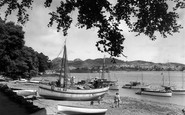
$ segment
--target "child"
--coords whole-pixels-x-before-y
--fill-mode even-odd
[[[119,94],[120,93],[116,93],[115,97],[114,98],[115,107],[119,107],[120,102],[121,100]]]

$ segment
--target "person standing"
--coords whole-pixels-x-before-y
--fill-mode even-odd
[[[119,93],[115,93],[117,94],[114,96],[114,99],[115,107],[119,107],[121,101]]]

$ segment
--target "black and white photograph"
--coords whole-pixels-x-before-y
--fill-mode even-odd
[[[185,0],[0,0],[0,115],[185,115]]]

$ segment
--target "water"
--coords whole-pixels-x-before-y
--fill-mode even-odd
[[[182,81],[184,81],[185,77],[185,71],[184,73],[179,71],[164,72],[144,71],[143,72],[139,71],[133,71],[129,72],[125,71],[113,71],[115,72],[110,72],[110,74],[105,74],[106,79],[107,78],[111,78],[113,80],[118,80],[119,88],[119,92],[120,96],[126,96],[140,99],[147,100],[155,101],[159,102],[170,103],[174,104],[181,105],[185,106],[185,95],[174,95],[171,97],[162,97],[156,96],[142,95],[138,95],[134,93],[138,91],[135,89],[126,89],[122,88],[123,85],[130,82],[131,81],[138,81],[150,84],[154,86],[159,86],[163,84],[163,80],[165,85],[169,85],[167,84],[173,85],[178,87],[182,87],[183,85]],[[98,73],[71,73],[71,76],[75,76],[75,82],[77,82],[83,79],[88,79],[86,78],[92,79],[96,77],[100,77],[101,75]],[[109,91],[110,96],[111,95],[115,95],[116,92],[114,91]],[[181,76],[184,76],[184,79],[182,79],[183,77]],[[164,77],[164,81],[163,79]]]

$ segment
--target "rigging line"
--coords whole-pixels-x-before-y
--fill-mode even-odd
[[[62,47],[58,55],[57,54],[57,59],[63,51],[64,48],[63,47],[65,43],[66,44],[67,39],[66,37],[64,43],[62,46]]]

